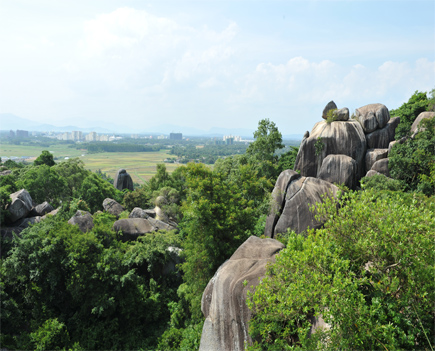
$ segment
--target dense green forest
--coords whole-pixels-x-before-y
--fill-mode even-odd
[[[202,292],[218,268],[251,235],[262,237],[269,208],[271,191],[279,174],[286,169],[293,169],[298,147],[284,148],[281,134],[273,122],[265,119],[259,122],[254,141],[240,154],[217,159],[213,169],[201,163],[188,163],[169,174],[163,164],[157,165],[157,174],[146,183],[132,191],[119,191],[100,174],[89,172],[78,158],[56,164],[49,152],[43,152],[31,166],[8,161],[1,166],[13,172],[0,178],[1,224],[7,223],[10,194],[25,187],[37,204],[46,201],[61,210],[57,214],[27,228],[17,236],[1,238],[1,349],[67,350],[191,350],[198,349],[204,320],[201,311]],[[250,332],[255,342],[250,348],[260,350],[331,348],[337,349],[434,349],[435,255],[435,118],[425,121],[425,128],[407,142],[395,146],[390,157],[392,178],[381,176],[362,178],[358,192],[343,188],[338,202],[325,201],[318,214],[327,222],[322,229],[309,231],[300,235],[290,232],[279,238],[286,246],[268,270],[267,276],[250,297],[253,318],[250,323]],[[158,196],[164,198],[162,208],[179,227],[173,231],[157,231],[127,242],[112,227],[116,217],[104,211],[102,205],[104,198],[113,198],[126,208],[121,218],[135,207],[146,209],[153,207]],[[434,95],[416,92],[408,102],[390,113],[401,118],[396,139],[409,135],[411,124],[421,111],[433,110]],[[321,312],[334,326],[331,332],[307,338],[310,318]],[[94,227],[85,233],[67,223],[78,209],[93,212]],[[180,263],[171,270],[165,269],[174,259],[174,248],[180,248]],[[371,261],[369,269],[363,267]]]

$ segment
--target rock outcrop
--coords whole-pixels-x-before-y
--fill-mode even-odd
[[[365,164],[366,170],[371,170],[372,167],[375,162],[379,160],[384,159],[388,157],[388,149],[368,149],[366,155],[365,160]]]
[[[49,213],[55,209],[46,201],[45,202],[34,207],[33,208],[30,213],[31,216],[43,216],[48,213]]]
[[[333,183],[342,184],[346,186],[351,189],[355,189],[357,185],[357,181],[358,167],[357,162],[352,158],[348,156],[344,155],[329,155],[324,158],[320,169],[317,177],[328,182]]]
[[[373,132],[377,129],[384,128],[387,124],[390,118],[389,111],[386,106],[382,104],[377,103],[373,104],[366,105],[355,110],[355,117],[360,123],[363,129],[366,134]]]
[[[222,264],[208,284],[202,296],[201,308],[205,317],[199,350],[203,351],[214,350],[244,350],[244,344],[252,342],[248,332],[248,325],[251,313],[246,304],[247,291],[258,285],[259,279],[265,275],[267,263],[274,261],[275,256],[285,245],[273,239],[262,239],[251,236],[236,250],[229,260]]]
[[[345,155],[354,159],[358,166],[358,173],[355,177],[359,180],[363,173],[366,148],[366,140],[365,135],[360,123],[354,120],[347,121],[336,121],[329,123],[325,121],[318,122],[314,127],[309,136],[301,145],[295,163],[295,170],[300,170],[302,176],[313,177],[317,177],[321,167],[324,158],[331,154],[336,155]]]
[[[70,218],[68,222],[69,224],[78,226],[81,231],[85,233],[85,232],[90,231],[94,227],[92,215],[89,212],[85,211],[77,210],[77,211],[74,216]]]
[[[125,210],[123,206],[122,206],[117,202],[113,199],[107,198],[103,201],[103,207],[105,211],[117,217]]]
[[[315,218],[315,212],[309,209],[317,203],[322,203],[322,196],[337,196],[338,187],[326,181],[317,178],[300,176],[297,172],[288,170],[281,173],[273,190],[271,211],[266,221],[265,233],[263,234],[267,237],[275,238],[278,233],[285,233],[289,228],[299,234],[309,228],[319,228],[323,223],[319,223]]]
[[[123,236],[123,240],[136,240],[139,236],[156,231],[161,230],[172,230],[176,229],[175,227],[159,220],[149,217],[147,218],[132,218],[120,219],[115,222],[113,226],[113,230],[122,232]]]
[[[33,202],[31,197],[29,193],[25,189],[21,189],[20,191],[10,194],[11,202],[7,209],[9,210],[11,223],[26,217],[30,212],[33,206]]]
[[[120,190],[128,189],[132,191],[134,190],[133,183],[131,176],[127,172],[125,169],[119,169],[115,177],[114,182],[114,187]]]
[[[413,123],[411,127],[411,135],[414,136],[422,129],[419,126],[419,125],[422,120],[431,118],[435,117],[435,112],[427,111],[419,114]]]
[[[332,110],[336,110],[337,108],[337,106],[334,101],[330,101],[325,107],[322,113],[322,118],[326,120],[328,117],[328,112]]]

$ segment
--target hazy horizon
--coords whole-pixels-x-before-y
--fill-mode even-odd
[[[108,0],[78,1],[20,0],[3,2],[0,6],[2,53],[0,60],[0,113],[10,113],[35,122],[57,126],[76,125],[83,128],[110,125],[128,125],[140,131],[166,124],[207,131],[212,128],[255,130],[260,119],[267,118],[274,121],[283,135],[302,134],[320,120],[323,107],[331,100],[351,111],[366,104],[379,102],[396,109],[416,91],[429,91],[435,88],[435,2],[431,0],[335,1],[224,1],[220,0],[192,1],[170,1]]]

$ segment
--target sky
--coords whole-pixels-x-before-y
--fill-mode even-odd
[[[390,109],[398,107],[409,99],[416,90],[428,92],[435,88],[435,0],[379,0],[375,1],[329,0],[231,0],[174,1],[166,0],[61,0],[0,0],[0,113],[11,113],[30,120],[57,125],[75,125],[81,127],[112,125],[138,132],[163,124],[190,127],[206,131],[213,127],[256,129],[259,120],[269,117],[283,134],[302,134],[320,120],[323,108],[333,99],[339,108],[348,107],[351,113],[357,108],[372,103],[383,103]]]

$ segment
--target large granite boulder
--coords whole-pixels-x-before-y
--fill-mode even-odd
[[[129,218],[125,219],[121,219],[116,221],[113,226],[113,230],[117,232],[122,232],[123,240],[136,240],[140,236],[157,230],[155,226],[147,219],[141,218]]]
[[[322,118],[326,120],[328,117],[328,112],[332,110],[336,110],[337,108],[337,106],[334,101],[330,101],[325,107],[322,113]]]
[[[347,121],[337,121],[330,123],[323,121],[317,123],[314,127],[309,136],[301,144],[295,163],[295,170],[300,170],[302,176],[311,177],[317,177],[324,158],[331,154],[339,154],[346,155],[352,158],[357,162],[358,168],[358,172],[362,172],[364,168],[364,161],[366,150],[366,140],[365,135],[360,123],[354,120]],[[358,173],[357,179],[361,178],[362,174]]]
[[[384,159],[388,157],[388,149],[369,149],[366,154],[365,161],[365,167],[366,171],[370,171],[372,167],[375,162],[381,159]]]
[[[125,169],[119,169],[117,173],[116,174],[114,181],[114,187],[120,190],[128,189],[132,191],[134,190],[133,183],[131,176],[127,172]]]
[[[346,186],[351,189],[356,189],[357,183],[358,166],[356,161],[352,158],[348,156],[344,155],[328,155],[323,161],[320,170],[318,174],[318,178],[326,181],[332,183],[342,184]]]
[[[271,237],[275,238],[278,233],[286,233],[288,228],[299,234],[309,228],[319,228],[323,223],[318,222],[315,218],[316,212],[311,210],[312,206],[323,201],[323,196],[332,196],[336,198],[338,187],[328,182],[321,179],[309,177],[292,177],[287,183],[285,194],[282,194],[285,202],[282,211],[276,214],[279,217],[269,221],[275,223],[270,229],[270,226],[265,228],[265,236]],[[279,201],[280,198],[275,198],[275,201]],[[276,215],[273,212],[269,216]],[[271,206],[278,206],[279,204]]]
[[[385,127],[368,134],[366,134],[367,148],[371,149],[382,148],[388,148],[389,143],[394,139],[395,134],[395,130],[400,121],[399,116],[394,118],[390,119]]]
[[[10,194],[11,202],[7,208],[10,214],[10,222],[14,222],[22,218],[25,218],[30,212],[33,206],[32,198],[29,193],[25,189],[21,189],[20,191]]]
[[[375,162],[372,167],[371,170],[378,172],[388,177],[390,177],[390,175],[388,167],[388,158],[384,158],[386,159],[382,159]]]
[[[78,226],[81,231],[85,233],[85,232],[90,231],[94,227],[92,215],[88,212],[87,211],[77,210],[77,211],[74,216],[70,218],[68,222],[69,224]]]
[[[248,330],[248,324],[252,314],[246,304],[247,291],[258,285],[259,279],[265,276],[267,263],[274,261],[276,255],[285,245],[273,239],[261,239],[257,237],[251,236],[236,250],[229,260],[222,264],[208,284],[202,296],[201,308],[205,317],[199,350],[203,351],[214,350],[245,350],[245,343],[252,343]]]
[[[287,190],[288,185],[294,180],[302,177],[298,173],[292,170],[284,170],[279,176],[277,180],[274,188],[272,192],[272,198],[270,212],[266,220],[265,231],[265,237],[273,237],[273,230],[279,218],[279,216],[285,204],[285,197]]]
[[[103,201],[103,207],[105,211],[117,217],[125,210],[123,206],[122,206],[117,202],[113,199],[107,198]]]
[[[34,207],[33,208],[30,213],[31,216],[43,216],[48,213],[49,213],[55,209],[46,201],[45,202]]]
[[[336,110],[333,111],[333,117],[334,121],[345,121],[349,120],[349,109],[345,107],[346,108],[343,108]]]
[[[41,221],[41,217],[37,216],[33,217],[30,217],[21,219],[15,222],[11,225],[6,227],[2,227],[1,230],[1,236],[5,238],[12,238],[14,234],[18,235],[25,229],[31,225],[38,223]]]
[[[419,114],[413,123],[411,127],[411,135],[414,136],[418,133],[419,129],[420,131],[419,125],[422,120],[431,118],[435,117],[435,112],[427,111]]]
[[[136,207],[130,212],[129,217],[130,218],[142,218],[146,219],[150,217],[149,216],[148,213],[144,210],[138,207]]]
[[[376,129],[385,127],[390,119],[389,109],[383,104],[378,103],[376,104],[372,104],[366,105],[355,110],[355,116],[356,120],[360,123],[365,133],[370,133],[375,131]]]

